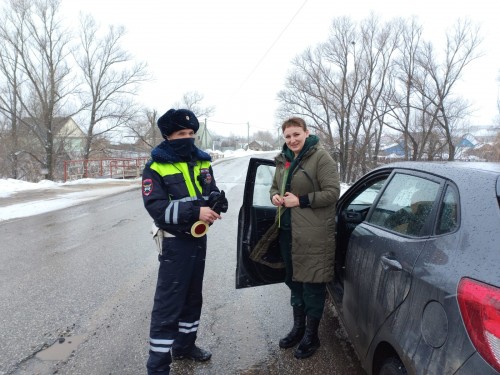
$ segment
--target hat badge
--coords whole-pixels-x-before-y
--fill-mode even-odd
[[[189,121],[190,119],[190,118],[187,114],[186,116],[186,120]]]

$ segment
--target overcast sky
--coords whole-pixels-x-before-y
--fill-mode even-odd
[[[276,93],[282,88],[291,60],[306,48],[326,41],[332,20],[340,16],[348,16],[356,20],[364,19],[372,12],[386,20],[395,16],[408,17],[415,15],[423,25],[426,37],[436,43],[442,43],[447,28],[451,27],[458,18],[466,16],[481,25],[484,41],[481,48],[486,55],[467,68],[461,88],[462,94],[479,109],[471,122],[479,125],[491,124],[496,112],[498,89],[497,79],[500,66],[500,22],[494,0],[463,1],[423,0],[418,1],[382,0],[375,2],[369,0],[347,1],[315,0],[119,0],[63,0],[63,10],[68,19],[76,25],[79,11],[90,13],[102,25],[124,25],[127,31],[125,48],[139,60],[146,62],[155,80],[143,86],[140,99],[143,104],[162,113],[166,111],[188,91],[197,91],[205,97],[204,104],[216,106],[216,112],[208,122],[209,128],[220,134],[247,135],[247,123],[252,133],[258,130],[275,130]]]

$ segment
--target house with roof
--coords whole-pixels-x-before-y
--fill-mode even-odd
[[[392,158],[401,158],[405,156],[405,152],[404,148],[400,143],[396,142],[381,147],[380,152],[381,150],[380,155],[381,157]]]
[[[479,160],[483,161],[488,160],[496,160],[496,150],[494,143],[500,132],[500,127],[490,126],[473,126],[459,140],[456,147],[455,158],[457,160]]]
[[[68,116],[69,117],[55,117],[52,123],[53,145],[54,152],[60,156],[63,156],[69,159],[81,157],[85,145],[86,135],[72,117]],[[39,120],[34,118],[23,118],[22,122],[24,126],[20,128],[18,136],[25,144],[34,144],[27,139],[34,137],[35,133],[44,135],[43,134],[46,130]]]
[[[58,152],[62,152],[68,155],[69,158],[79,157],[82,155],[85,144],[86,135],[72,117],[62,117],[54,119],[54,125],[55,129],[54,134],[54,144],[58,144],[59,146]]]
[[[273,147],[269,142],[265,141],[260,141],[254,140],[248,144],[247,147],[248,150],[259,151],[269,151],[273,150]]]
[[[214,145],[214,140],[207,127],[207,123],[206,118],[204,122],[199,122],[199,128],[197,132],[196,131],[196,136],[195,143],[197,147],[203,150],[208,149],[212,149]]]
[[[50,174],[50,178],[61,178],[63,161],[70,159],[81,159],[84,153],[86,134],[71,116],[65,117],[56,117],[52,120],[49,130],[42,120],[31,117],[19,118],[13,130],[9,125],[0,131],[0,155],[15,155],[15,159],[7,158],[0,163],[0,173],[32,181],[36,181],[42,176]],[[51,144],[47,143],[50,139]]]

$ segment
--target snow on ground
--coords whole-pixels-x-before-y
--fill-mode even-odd
[[[136,188],[140,185],[140,181],[134,184],[132,180],[104,179],[91,179],[90,178],[66,182],[60,182],[45,180],[35,183],[11,179],[0,179],[0,222],[7,220],[35,215],[69,207],[86,201]],[[223,153],[225,159],[264,153],[257,151],[246,151],[241,149],[234,151],[230,151]],[[32,190],[34,198],[28,202],[24,198],[22,202],[16,202],[15,198],[16,194],[25,194],[30,192]],[[48,197],[43,198],[40,192],[48,190],[52,190],[52,194]],[[69,189],[74,185],[81,185],[83,189]],[[86,189],[82,186],[90,184],[95,185],[90,189]],[[95,184],[102,184],[103,188],[96,188]]]
[[[66,182],[65,183],[45,180],[35,183],[28,182],[12,179],[0,179],[0,213],[0,222],[6,220],[35,215],[69,207],[96,198],[117,193],[136,188],[139,183],[135,184],[128,180],[106,179],[83,179]],[[11,197],[15,197],[16,193],[43,191],[51,189],[54,194],[49,198],[44,199],[40,198],[35,198],[31,202],[16,203],[15,199],[12,199],[12,204],[5,205],[6,201]],[[237,150],[224,153],[224,159],[232,158],[264,153],[266,152]],[[80,184],[85,185],[103,184],[103,188],[95,188],[95,186],[91,189],[72,192],[67,187]],[[347,185],[341,183],[341,194],[347,189]],[[57,194],[59,190],[61,193]]]
[[[6,198],[13,195],[18,192],[34,190],[61,189],[61,187],[78,185],[93,184],[103,184],[120,181],[120,180],[108,178],[104,179],[95,179],[89,178],[70,181],[64,183],[47,180],[43,180],[37,183],[33,183],[29,182],[12,179],[0,179],[0,198]]]
[[[0,221],[30,216],[53,211],[73,206],[80,203],[93,199],[133,189],[140,186],[140,181],[128,180],[104,179],[85,179],[63,183],[59,183],[51,181],[42,181],[39,183],[32,183],[9,179],[0,179],[0,206]],[[18,204],[14,194],[32,191],[35,198],[28,200],[24,199]],[[63,188],[81,184],[82,190],[73,191]],[[52,191],[46,196],[42,195],[44,191]],[[83,187],[90,184],[94,185],[91,189]],[[5,202],[10,200],[13,203],[3,206]],[[96,185],[102,184],[102,188],[95,188]]]

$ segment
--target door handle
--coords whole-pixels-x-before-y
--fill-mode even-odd
[[[402,266],[400,262],[394,259],[392,259],[386,256],[381,256],[381,261],[385,270],[389,269],[391,270],[400,271],[402,270]]]

